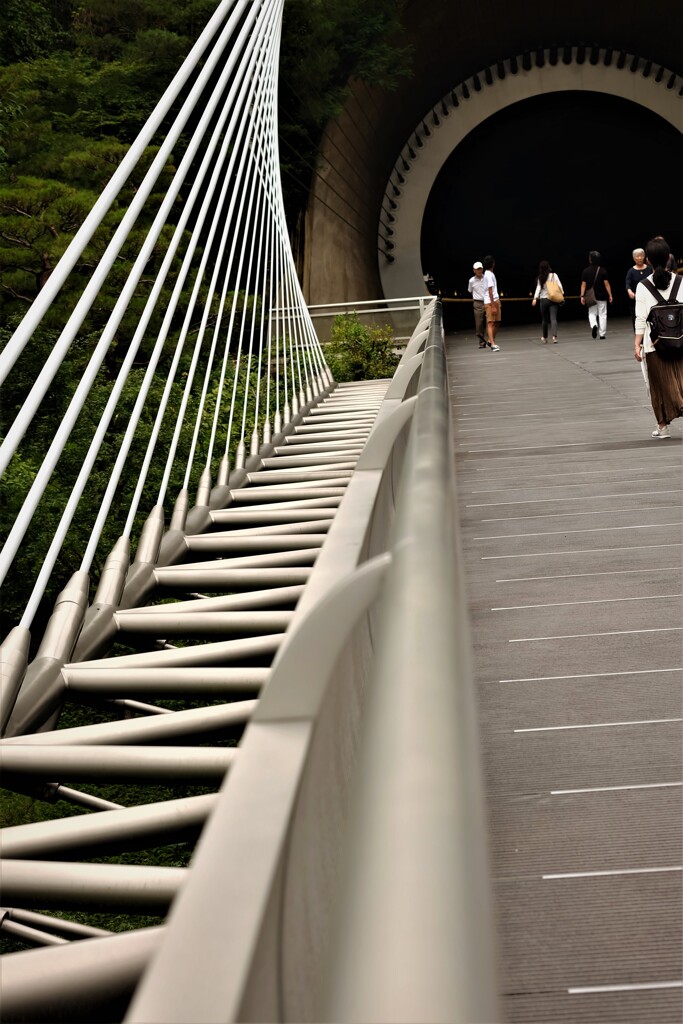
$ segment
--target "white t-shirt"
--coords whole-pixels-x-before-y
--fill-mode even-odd
[[[480,301],[486,301],[487,290],[488,286],[486,282],[486,276],[484,273],[481,278],[474,275],[471,277],[468,285],[468,289],[474,299]]]
[[[485,304],[490,304],[490,298],[488,289],[492,287],[494,301],[499,301],[499,295],[497,287],[497,282],[495,274],[490,270],[486,270],[484,274],[484,279],[486,282],[486,291],[484,300]]]
[[[650,330],[646,318],[651,308],[658,302],[641,280],[637,285],[635,293],[635,335],[643,335],[643,349],[645,353],[654,352],[655,348],[650,338]],[[663,298],[669,298],[676,276],[672,273],[669,285],[666,289],[657,289]],[[679,287],[677,301],[681,301],[683,297],[683,282]],[[652,277],[647,278],[652,284]]]

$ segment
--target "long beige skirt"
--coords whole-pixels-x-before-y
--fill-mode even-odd
[[[649,382],[651,402],[654,414],[659,424],[668,423],[677,418],[683,416],[683,360],[671,361],[666,361],[660,358],[656,352],[646,354],[647,371]]]

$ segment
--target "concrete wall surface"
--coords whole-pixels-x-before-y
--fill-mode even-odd
[[[476,5],[463,7],[444,0],[433,0],[430,5],[409,0],[405,11],[406,37],[397,42],[414,46],[413,70],[392,93],[369,87],[361,82],[351,82],[349,99],[339,118],[326,127],[319,155],[319,176],[315,178],[307,210],[304,249],[304,292],[310,304],[379,298],[384,295],[415,294],[422,206],[439,169],[458,143],[458,132],[450,127],[457,117],[448,118],[451,142],[431,147],[435,132],[446,137],[444,117],[436,128],[428,116],[454,88],[462,100],[461,84],[469,82],[470,127],[507,105],[548,88],[597,90],[641,102],[643,78],[648,80],[646,92],[661,99],[646,99],[644,104],[683,129],[681,91],[683,71],[683,8],[679,4],[659,8],[628,0],[619,6],[594,4],[588,0],[560,1],[541,9],[509,5],[502,0],[492,0],[484,10]],[[510,76],[509,59],[528,53],[533,66],[536,50],[573,46],[573,65],[546,69],[543,77],[535,66]],[[412,249],[410,271],[399,273],[400,228],[407,219],[412,223],[404,244]],[[395,181],[397,170],[407,179],[423,175],[419,189],[410,184],[417,197],[387,189],[390,178]],[[509,70],[504,81],[498,81],[497,98],[492,96],[495,77],[488,89],[482,72],[502,66]],[[409,143],[416,153],[415,165],[408,154],[408,171],[402,161]],[[669,73],[654,81],[660,66],[677,75],[672,86]],[[600,49],[600,66],[591,63],[591,48]],[[482,92],[472,90],[473,75],[481,75]],[[618,69],[619,53],[630,54],[625,66]],[[639,58],[635,72],[630,69],[634,57]],[[423,121],[431,134],[428,139],[422,130]],[[555,86],[550,72],[557,71]]]

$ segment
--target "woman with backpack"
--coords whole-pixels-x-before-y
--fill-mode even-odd
[[[683,282],[679,276],[665,269],[671,252],[668,243],[662,237],[651,240],[646,247],[647,258],[653,269],[652,277],[643,280],[637,286],[635,294],[635,358],[639,363],[645,358],[651,403],[658,425],[652,433],[653,438],[664,439],[670,437],[669,426],[671,421],[683,415],[683,347],[677,347],[676,336],[680,335],[683,321]],[[663,308],[668,300],[668,312]]]

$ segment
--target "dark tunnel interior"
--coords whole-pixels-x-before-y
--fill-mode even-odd
[[[683,252],[683,221],[677,183],[683,163],[683,136],[675,127],[642,106],[610,95],[579,91],[554,93],[525,100],[495,114],[471,132],[453,152],[439,174],[428,201],[422,228],[422,266],[432,275],[443,298],[466,297],[472,263],[490,253],[495,256],[499,287],[505,299],[524,299],[506,303],[505,320],[509,323],[535,322],[538,313],[529,305],[539,260],[546,258],[560,277],[567,297],[578,294],[581,270],[587,265],[589,250],[601,251],[614,294],[613,316],[629,314],[623,278],[632,261],[632,250],[657,234],[665,235],[680,263]],[[470,306],[446,302],[444,306],[446,329],[455,330],[471,322]],[[578,301],[568,298],[562,313],[564,320],[585,315]]]

